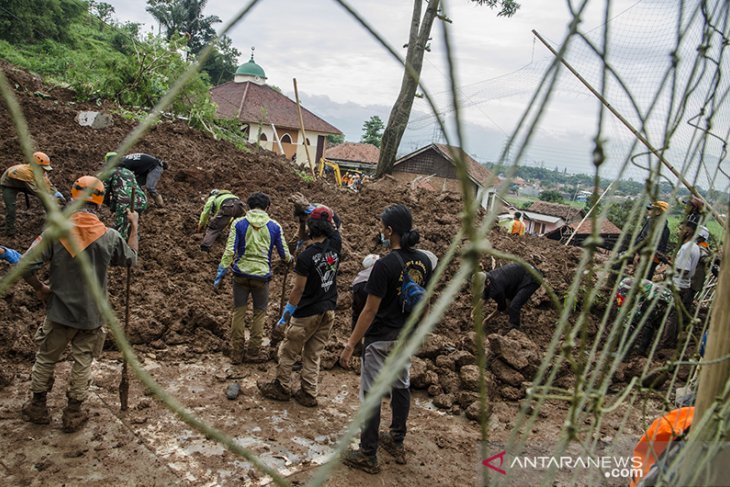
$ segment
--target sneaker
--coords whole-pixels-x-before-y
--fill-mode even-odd
[[[359,450],[353,450],[349,449],[345,454],[343,458],[343,464],[349,467],[360,470],[370,474],[376,474],[380,473],[380,468],[376,455],[368,455]]]
[[[271,382],[257,382],[257,386],[264,397],[275,400],[280,401],[289,401],[291,397],[290,392],[285,389],[278,380],[275,380]]]
[[[50,415],[46,403],[45,396],[41,399],[35,397],[23,405],[21,411],[21,415],[24,421],[27,421],[36,424],[50,424]]]
[[[393,438],[390,432],[381,433],[380,438],[380,446],[388,453],[393,457],[396,463],[402,465],[406,464],[406,455],[404,446],[402,442],[396,442]]]
[[[318,406],[318,402],[316,397],[311,395],[300,388],[293,396],[296,402],[303,406],[308,407],[314,407]]]

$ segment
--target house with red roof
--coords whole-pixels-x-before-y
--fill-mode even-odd
[[[584,215],[583,210],[562,204],[543,201],[536,201],[525,210],[521,210],[526,228],[526,233],[531,234],[542,235],[551,232],[568,224],[577,223],[581,220]]]
[[[495,202],[495,191],[494,186],[497,182],[490,172],[460,148],[434,143],[419,149],[398,159],[394,164],[392,176],[403,183],[414,184],[419,187],[435,191],[448,191],[462,193],[462,186],[457,176],[455,160],[460,154],[466,164],[468,176],[474,191],[484,208],[491,208]]]
[[[325,159],[338,164],[342,171],[354,170],[371,175],[375,172],[379,158],[380,153],[379,148],[372,144],[362,143],[344,142],[335,146],[326,149],[324,155]]]
[[[305,135],[301,132],[297,103],[265,83],[267,78],[262,67],[255,63],[252,51],[250,60],[237,68],[234,80],[214,87],[211,91],[211,98],[217,107],[216,114],[219,118],[239,120],[242,131],[247,134],[249,143],[255,144],[295,161],[300,165],[307,164],[307,151],[315,167],[327,148],[327,135],[340,135],[342,131],[302,106],[302,115]]]

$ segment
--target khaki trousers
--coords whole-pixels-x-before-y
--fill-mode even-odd
[[[233,288],[234,308],[232,320],[231,342],[232,354],[243,353],[245,343],[245,318],[248,299],[250,294],[253,302],[253,315],[247,352],[254,354],[258,352],[261,346],[267,312],[269,289],[269,282],[258,279],[245,278],[234,276],[233,281]]]
[[[292,367],[301,354],[302,359],[301,382],[301,388],[313,397],[317,397],[320,359],[330,335],[334,322],[335,312],[331,310],[321,314],[300,318],[292,317],[284,339],[279,348],[279,361],[277,369],[277,378],[285,390],[291,391],[291,379]]]
[[[52,322],[46,319],[42,326],[35,333],[34,340],[38,346],[35,362],[32,371],[31,392],[49,392],[54,382],[54,371],[55,367],[69,343],[71,344],[71,357],[73,362],[67,396],[71,399],[82,401],[86,399],[90,382],[91,366],[94,358],[99,356],[102,350],[106,334],[102,326],[92,330],[86,330],[74,328]]]

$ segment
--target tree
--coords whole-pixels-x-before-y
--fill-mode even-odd
[[[376,178],[392,171],[398,149],[409,119],[422,68],[424,54],[429,48],[428,44],[434,20],[438,17],[445,21],[451,21],[440,14],[440,0],[431,0],[422,16],[423,0],[414,0],[411,24],[405,60],[405,68],[400,91],[391,111],[387,124],[382,137],[382,143],[378,165],[376,172]],[[498,16],[512,16],[520,6],[516,0],[470,0],[475,3],[493,8],[499,5],[500,9]]]
[[[207,73],[212,83],[216,85],[229,81],[233,79],[238,66],[238,58],[242,53],[232,46],[232,40],[227,36],[223,36],[218,42],[214,49],[209,56],[202,68],[202,71]]]
[[[176,34],[182,35],[188,39],[188,46],[193,54],[198,54],[215,36],[214,24],[221,22],[220,18],[214,15],[208,16],[203,16],[203,10],[208,0],[148,0],[146,9],[158,22],[164,31],[168,41]]]
[[[344,142],[345,140],[345,135],[343,134],[330,134],[328,135],[327,136],[327,141],[328,145],[332,145],[332,146],[340,144]]]
[[[543,201],[559,203],[563,203],[563,198],[562,194],[558,191],[554,190],[544,190],[539,194],[538,198]]]
[[[369,120],[365,121],[362,128],[363,132],[360,142],[374,145],[379,148],[381,147],[381,142],[383,135],[384,124],[380,117],[374,114]]]

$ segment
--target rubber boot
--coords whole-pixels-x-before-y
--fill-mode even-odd
[[[47,400],[47,392],[41,392],[39,393],[33,393],[32,399],[24,404],[21,410],[22,418],[26,421],[36,424],[50,424],[50,417],[46,402]]]
[[[159,207],[164,207],[164,200],[162,196],[159,193],[154,196],[154,198],[155,204]]]
[[[69,398],[67,406],[64,410],[62,418],[63,431],[67,433],[75,432],[82,428],[88,419],[88,411],[82,408],[82,401],[80,401]]]

